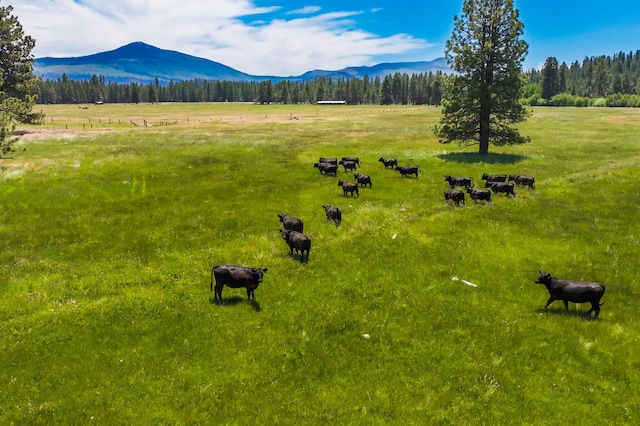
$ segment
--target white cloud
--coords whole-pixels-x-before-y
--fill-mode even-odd
[[[357,18],[362,12],[338,12],[317,14],[321,9],[316,6],[307,6],[294,11],[297,15],[283,14],[277,19],[271,14],[280,11],[280,7],[257,7],[250,0],[217,0],[213,2],[203,2],[199,0],[165,0],[161,2],[149,0],[22,0],[13,10],[26,32],[36,39],[35,57],[51,56],[58,57],[81,56],[114,49],[134,41],[141,41],[163,49],[173,50],[213,60],[250,74],[286,76],[297,75],[312,69],[337,69],[354,65],[371,65],[376,56],[402,54],[431,47],[426,41],[404,34],[383,37],[360,30],[356,25]]]

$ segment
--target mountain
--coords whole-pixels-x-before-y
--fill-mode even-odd
[[[107,82],[126,83],[134,82],[142,84],[152,83],[157,78],[162,85],[173,81],[193,80],[197,79],[256,82],[270,80],[276,82],[284,80],[295,81],[307,81],[320,77],[343,78],[363,78],[366,74],[372,79],[376,77],[384,78],[387,74],[404,73],[423,73],[440,71],[447,72],[451,71],[443,57],[432,61],[378,64],[374,66],[351,67],[336,71],[316,70],[307,72],[299,76],[283,77],[250,75],[214,61],[189,55],[174,51],[161,49],[141,42],[135,42],[113,50],[80,57],[58,58],[47,57],[34,59],[34,74],[46,80],[57,80],[64,73],[72,80],[89,80],[93,75],[104,76]]]

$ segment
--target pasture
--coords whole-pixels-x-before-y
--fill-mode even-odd
[[[22,127],[24,154],[0,164],[0,424],[638,424],[640,420],[640,279],[640,111],[636,109],[536,108],[530,120],[519,127],[532,144],[490,149],[491,154],[479,159],[475,149],[438,144],[430,129],[441,113],[437,108],[398,106],[267,106],[232,104],[180,104],[166,105],[37,106],[48,116],[43,127]],[[483,187],[482,173],[520,173],[536,177],[536,190],[515,187],[516,197],[494,194],[492,204],[470,202],[460,208],[444,200],[444,175],[474,177],[476,187]],[[544,309],[549,293],[535,281],[540,269],[562,278],[602,282],[606,287],[599,319],[587,319],[588,304],[563,306],[559,300]],[[210,287],[212,265],[223,263],[268,268],[252,302],[243,289],[224,288],[222,305],[214,302]],[[337,179],[353,182],[353,173],[338,172],[336,177],[323,177],[313,165],[320,157],[359,156],[362,172],[371,176],[372,188],[360,188],[358,197],[344,196]],[[308,263],[292,257],[280,234],[279,212],[302,218],[312,244]],[[376,161],[382,156],[397,158],[399,165],[419,165],[420,175],[405,177]],[[323,203],[342,209],[341,227],[326,221]]]

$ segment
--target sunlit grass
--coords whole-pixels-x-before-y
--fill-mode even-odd
[[[27,128],[25,155],[0,165],[1,238],[0,336],[0,423],[33,424],[191,423],[200,424],[434,424],[556,424],[577,423],[635,424],[640,416],[637,310],[640,239],[637,226],[640,170],[640,112],[629,109],[538,108],[522,129],[534,142],[522,146],[493,149],[487,158],[438,143],[429,128],[439,117],[439,109],[418,107],[344,107],[182,104],[134,106],[42,106],[49,119],[43,128]],[[516,187],[516,199],[495,195],[493,205],[452,206],[444,202],[444,175],[472,175],[479,187],[482,173],[526,173],[536,177],[536,191]],[[607,288],[599,321],[586,321],[587,306],[570,305],[569,314],[558,301],[545,312],[546,290],[533,282],[541,268],[562,277],[604,282]],[[243,289],[224,289],[225,304],[213,304],[209,286],[213,264],[230,263],[270,268],[250,304]],[[356,197],[344,197],[335,177],[323,178],[312,166],[319,156],[359,156],[373,183]],[[308,264],[290,257],[279,232],[278,212],[301,217],[313,242]],[[398,158],[401,165],[419,164],[420,178],[404,178],[376,161],[381,156]],[[341,228],[326,222],[322,204],[338,205],[344,213]],[[145,117],[148,127],[124,124]],[[339,172],[337,177],[353,181],[352,174]],[[475,288],[451,277],[472,281]]]

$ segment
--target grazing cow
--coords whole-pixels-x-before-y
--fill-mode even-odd
[[[562,279],[554,277],[550,274],[540,271],[539,276],[535,283],[545,285],[549,293],[550,297],[545,306],[545,310],[554,300],[562,300],[567,311],[568,309],[568,302],[579,303],[583,303],[587,302],[591,303],[591,308],[587,313],[587,317],[593,311],[597,319],[602,305],[600,301],[605,291],[605,285],[593,282],[585,282]]]
[[[500,193],[506,193],[506,196],[509,196],[509,194],[513,195],[514,198],[516,195],[514,191],[514,186],[516,186],[512,183],[498,182],[491,182],[491,186],[490,187],[491,191],[495,194]]]
[[[390,167],[393,168],[397,166],[397,160],[394,158],[388,158],[380,157],[379,162],[382,162],[385,168],[385,169]]]
[[[451,189],[445,192],[444,193],[445,201],[450,200],[451,200],[455,202],[458,207],[460,203],[465,204],[465,193],[459,190]]]
[[[331,205],[323,205],[324,210],[325,210],[327,221],[332,221],[335,223],[336,227],[339,227],[341,223],[342,215],[341,211],[339,208],[335,207],[331,207]]]
[[[304,261],[305,257],[305,250],[306,252],[306,260],[308,261],[309,257],[309,253],[311,244],[311,240],[308,235],[304,234],[300,232],[289,230],[284,230],[280,230],[283,239],[287,244],[291,251],[291,256],[293,257],[295,248],[296,254],[301,253],[301,261]]]
[[[507,174],[488,174],[484,173],[482,176],[482,180],[484,180],[488,182],[506,182],[507,178]]]
[[[325,163],[321,162],[322,163],[314,163],[314,167],[318,168],[321,174],[322,174],[326,177],[331,174],[332,174],[337,177],[338,164],[329,163]]]
[[[406,176],[411,174],[415,174],[416,178],[418,177],[419,166],[396,166],[395,169],[401,173],[401,177]]]
[[[485,200],[490,204],[492,203],[491,198],[491,191],[486,189],[478,189],[470,188],[470,187],[466,189],[466,192],[469,193],[471,199],[476,203],[480,200]]]
[[[325,163],[338,164],[338,161],[336,157],[324,158],[326,157],[320,157],[319,160],[320,163]]]
[[[268,271],[268,268],[256,268],[232,265],[216,265],[212,268],[211,289],[213,292],[213,281],[215,276],[215,287],[214,300],[218,299],[222,300],[222,290],[224,285],[233,288],[238,288],[242,287],[246,288],[248,300],[255,299],[254,291],[263,280],[264,273]]]
[[[354,192],[359,196],[359,192],[358,185],[354,183],[349,182],[345,182],[341,180],[338,181],[338,186],[340,186],[343,188],[343,192],[344,196],[346,196],[348,191],[352,197]]]
[[[366,186],[368,184],[370,188],[371,186],[371,179],[369,175],[359,174],[361,173],[356,173],[355,172],[354,177],[356,180],[358,185]]]
[[[278,214],[278,216],[283,225],[284,228],[290,230],[301,232],[303,232],[303,227],[304,225],[302,220],[295,217],[284,214]]]
[[[509,182],[513,181],[516,185],[527,186],[531,188],[531,189],[535,189],[535,180],[532,176],[522,175],[517,174],[515,175],[509,175],[508,180]]]
[[[449,183],[451,189],[454,189],[456,186],[461,187],[467,188],[472,187],[474,186],[472,177],[453,177],[448,175],[444,175],[444,180]]]
[[[344,169],[345,172],[350,171],[355,171],[356,169],[356,163],[352,161],[346,161],[342,160],[338,162],[340,163],[338,164],[343,165]]]
[[[359,168],[360,166],[360,162],[359,157],[349,156],[347,157],[342,157],[341,161],[346,161],[355,163]]]

